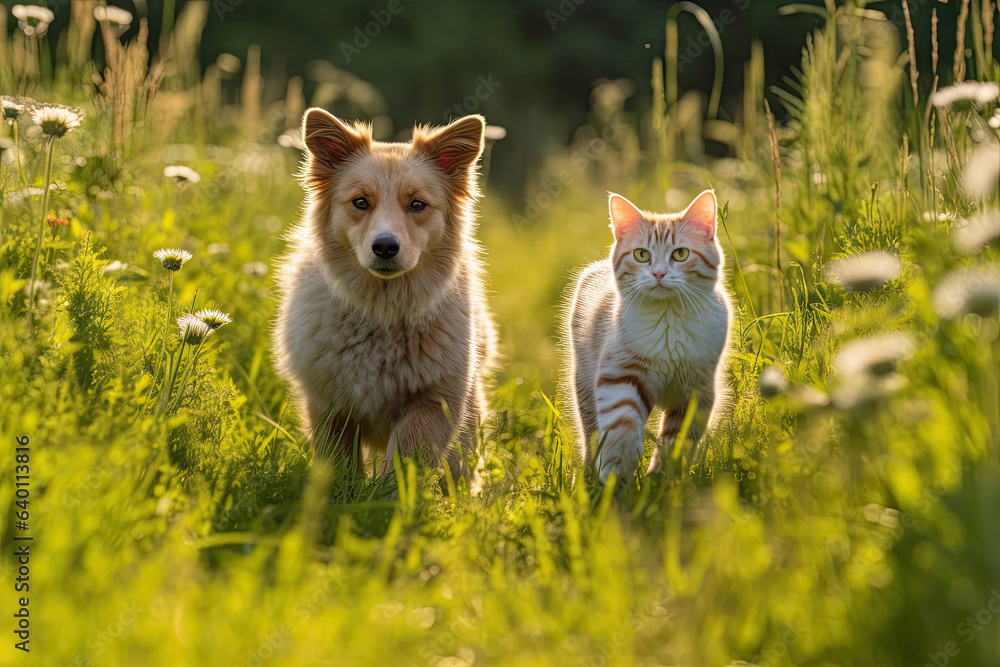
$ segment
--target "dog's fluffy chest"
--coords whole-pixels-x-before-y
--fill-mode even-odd
[[[468,328],[462,331],[446,328],[435,322],[419,326],[400,323],[394,326],[387,326],[349,315],[335,327],[328,329],[329,347],[325,355],[333,377],[344,379],[339,386],[331,387],[340,407],[352,406],[370,418],[386,417],[395,412],[397,404],[440,383],[446,374],[453,373],[467,363],[467,355],[462,353],[465,347],[458,338],[468,339]]]

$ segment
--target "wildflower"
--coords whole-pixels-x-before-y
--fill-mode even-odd
[[[1000,129],[1000,109],[997,109],[994,114],[994,115],[989,118],[988,123],[991,128],[996,129]]]
[[[45,136],[51,138],[60,138],[73,129],[79,126],[84,116],[83,112],[79,109],[59,104],[48,103],[39,105],[33,108],[31,112],[32,120],[38,125]]]
[[[214,242],[216,243],[211,243],[207,246],[207,250],[209,254],[213,256],[224,255],[228,254],[230,252],[230,248],[227,243],[222,243]]]
[[[884,251],[870,251],[856,254],[832,261],[826,271],[828,279],[842,286],[849,291],[860,291],[880,288],[890,281],[898,277],[901,266],[899,258],[895,255]]]
[[[301,137],[301,132],[297,130],[288,130],[278,136],[277,143],[281,146],[287,148],[294,148],[304,152],[306,147]]]
[[[1000,213],[990,212],[967,221],[964,225],[955,227],[953,231],[953,243],[956,249],[964,254],[971,255],[988,246],[1000,247]]]
[[[1000,85],[994,82],[965,81],[939,90],[932,96],[931,103],[937,107],[949,107],[959,102],[968,101],[977,106],[982,106],[1000,98]]]
[[[93,13],[96,20],[100,22],[107,22],[113,26],[118,37],[130,27],[133,17],[130,12],[122,8],[111,6],[96,6]]]
[[[22,5],[18,4],[13,6],[11,10],[14,17],[18,19],[18,26],[23,31],[26,36],[43,35],[54,18],[54,13],[47,8],[35,5]]]
[[[489,141],[499,141],[506,137],[507,131],[503,126],[487,125],[484,131],[484,138]]]
[[[163,172],[165,177],[174,179],[175,183],[179,185],[183,185],[189,183],[198,183],[201,179],[200,175],[194,170],[186,166],[180,165],[174,165],[165,167]]]
[[[56,226],[63,225],[69,226],[69,220],[61,219],[53,215],[49,215],[46,217],[46,221]]]
[[[177,323],[180,330],[179,334],[183,343],[191,345],[199,345],[214,331],[211,327],[196,316],[191,314],[186,314],[177,319]]]
[[[785,379],[784,374],[781,368],[777,366],[769,366],[761,371],[758,381],[758,385],[761,395],[765,398],[771,398],[783,392],[785,388]]]
[[[966,188],[970,195],[977,197],[988,196],[997,186],[997,181],[1000,174],[1000,155],[995,145],[985,145],[976,148],[969,159],[964,168],[963,178]]]
[[[915,346],[912,336],[904,332],[894,332],[886,334],[853,340],[845,344],[838,353],[834,362],[834,366],[840,376],[851,379],[868,379],[886,376],[896,371],[900,362],[910,354]]]
[[[24,104],[20,103],[17,98],[6,96],[2,96],[0,99],[0,105],[2,105],[3,115],[4,120],[11,126],[18,118],[21,112],[24,108]]]
[[[228,314],[216,309],[204,309],[195,314],[195,317],[199,319],[209,327],[213,331],[217,330],[224,325],[232,322],[232,317]]]
[[[192,258],[191,253],[181,249],[161,249],[154,252],[153,256],[161,261],[163,269],[173,272],[180,270],[183,265]]]
[[[244,264],[242,268],[243,272],[251,276],[260,277],[267,275],[268,271],[267,265],[262,262],[257,261],[255,262],[251,262]]]
[[[881,397],[889,395],[900,389],[906,380],[896,372],[900,363],[907,358],[915,347],[915,343],[911,335],[904,332],[894,332],[855,340],[845,344],[838,353],[834,361],[834,367],[839,376],[839,383],[832,396],[833,403],[839,408],[848,409],[869,403]]]
[[[935,288],[933,295],[933,302],[936,312],[945,319],[957,319],[969,314],[974,314],[982,317],[991,315],[1000,309],[1000,274],[991,269],[971,268],[956,270],[944,277]]]

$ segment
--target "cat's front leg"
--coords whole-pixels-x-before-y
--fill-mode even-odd
[[[647,474],[662,471],[663,463],[672,459],[676,440],[686,415],[686,407],[668,406],[663,409],[658,436],[658,445],[652,453]],[[686,434],[685,440],[690,443],[693,450],[700,440],[704,431],[714,404],[714,391],[710,389],[699,395],[697,402],[697,409]]]
[[[598,377],[595,393],[598,428],[598,448],[596,465],[601,483],[606,483],[608,477],[613,470],[619,479],[632,477],[644,453],[644,430],[652,405],[652,400],[643,380],[635,375],[606,372]]]

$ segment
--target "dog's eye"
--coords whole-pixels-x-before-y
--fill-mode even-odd
[[[354,207],[360,210],[369,210],[369,203],[367,199],[363,197],[359,197],[352,200]]]
[[[410,202],[409,207],[411,211],[416,212],[421,212],[427,208],[427,203],[420,200],[415,199]]]

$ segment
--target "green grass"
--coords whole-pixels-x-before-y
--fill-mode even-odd
[[[951,115],[944,119],[962,153],[951,156],[934,112],[935,142],[922,113],[903,111],[904,69],[891,45],[870,48],[883,26],[850,18],[844,8],[836,51],[834,22],[815,36],[800,73],[784,90],[793,120],[780,130],[782,166],[782,271],[773,265],[774,171],[765,137],[744,160],[708,160],[684,151],[688,127],[614,109],[595,110],[595,125],[620,121],[626,125],[527,226],[511,222],[525,208],[488,191],[481,207],[481,230],[505,357],[492,391],[493,414],[482,429],[484,491],[443,491],[439,473],[403,461],[394,479],[374,479],[345,465],[314,461],[267,352],[276,299],[271,268],[298,209],[297,152],[266,141],[242,143],[207,110],[170,128],[141,123],[121,142],[112,135],[117,110],[79,84],[90,65],[59,64],[51,77],[9,68],[0,76],[7,88],[41,100],[81,104],[89,114],[81,127],[55,142],[54,190],[45,212],[37,196],[25,200],[16,163],[5,162],[0,251],[0,549],[0,662],[7,664],[334,664],[995,665],[1000,658],[1000,323],[990,291],[971,315],[944,318],[937,287],[949,272],[998,270],[996,246],[965,255],[953,249],[953,230],[969,217],[996,210],[995,194],[973,198],[962,187],[961,170],[979,135]],[[602,256],[609,242],[605,189],[619,190],[647,209],[673,207],[710,184],[724,203],[722,240],[738,310],[733,329],[731,414],[709,441],[704,462],[676,461],[667,476],[642,477],[601,488],[577,461],[555,387],[557,305],[574,269]],[[172,320],[193,308],[218,307],[234,319],[207,339],[190,374],[171,320],[166,363],[160,359],[169,277],[151,253],[161,247],[184,247],[194,255],[174,276]],[[829,260],[869,250],[898,252],[903,270],[882,288],[853,293],[827,279]],[[14,649],[18,536],[31,535],[30,656]],[[868,347],[874,364],[852,375],[836,357],[845,342],[905,331],[913,349]],[[69,220],[70,226],[47,227],[35,321],[29,322],[26,285],[43,212]],[[14,476],[16,436],[30,437],[30,498],[18,507]],[[583,144],[556,151],[528,188],[531,196],[580,155]],[[44,155],[20,123],[27,181],[41,186]],[[202,175],[201,182],[178,186],[161,175],[179,153]],[[635,152],[649,126],[671,133],[672,154]],[[181,395],[157,409],[169,360],[180,369]],[[766,400],[757,378],[767,365],[782,368],[786,386]],[[190,93],[179,73],[165,89]],[[764,123],[740,131],[767,137]],[[992,115],[994,102],[966,117]],[[27,532],[14,524],[27,511]]]

